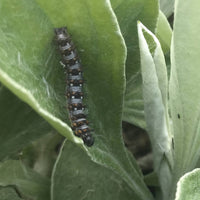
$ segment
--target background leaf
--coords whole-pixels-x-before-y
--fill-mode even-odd
[[[52,170],[55,162],[57,158],[59,149],[62,142],[64,138],[58,133],[52,132],[54,133],[49,133],[45,135],[39,139],[33,142],[25,148],[24,148],[22,154],[21,152],[20,158],[23,162],[24,163],[43,176],[47,177],[51,177]]]
[[[173,37],[172,41],[171,58],[172,67],[171,74],[169,95],[170,99],[171,114],[173,123],[174,139],[174,146],[175,150],[174,157],[174,172],[173,181],[171,185],[171,197],[167,199],[174,199],[176,184],[180,177],[187,172],[195,168],[199,158],[200,150],[199,144],[200,142],[200,104],[199,100],[200,96],[199,92],[200,88],[199,82],[200,78],[200,70],[199,66],[200,60],[200,47],[198,43],[200,39],[199,31],[200,32],[199,20],[200,14],[199,12],[200,8],[199,0],[193,0],[189,2],[182,0],[177,0],[175,6],[175,16]],[[185,17],[185,13],[187,13],[187,17]]]
[[[167,17],[168,17],[172,14],[174,10],[174,6],[175,0],[160,0],[160,8],[162,11],[166,16]]]
[[[169,191],[168,191],[171,180],[171,167],[172,163],[171,142],[171,138],[169,126],[168,105],[167,98],[168,100],[168,87],[167,70],[163,53],[159,42],[155,35],[139,22],[138,23],[138,32],[140,49],[141,63],[141,68],[143,83],[143,89],[144,105],[145,117],[147,125],[147,131],[148,131],[152,146],[154,163],[154,169],[157,174],[160,181],[161,189],[163,193],[164,198],[168,195]]]
[[[87,154],[70,142],[66,141],[63,145],[61,151],[54,169],[52,180],[51,193],[51,200],[80,199],[84,198],[87,199],[91,199],[100,200],[106,198],[106,200],[113,199],[123,199],[121,200],[133,199],[135,196],[133,192],[122,179],[110,170],[96,164],[90,160]]]
[[[126,72],[126,89],[124,101],[123,116],[123,120],[136,125],[144,129],[146,126],[144,119],[144,109],[142,93],[142,82],[140,70],[140,63],[139,48],[137,30],[137,20],[139,20],[147,27],[154,32],[155,31],[158,15],[158,0],[128,0],[124,1],[120,0],[111,0],[112,5],[117,17],[120,27],[121,31],[126,43],[127,49]]]
[[[1,113],[0,118],[0,139],[1,137],[0,144],[0,160],[7,158],[15,153],[19,152],[24,147],[34,140],[48,133],[52,129],[47,122],[43,119],[37,114],[27,105],[21,101],[7,89],[1,85],[0,88],[0,109]]]
[[[10,187],[5,187],[7,188],[2,187],[1,189],[0,187],[0,199],[3,200],[12,200],[10,199],[15,200],[21,200],[21,199],[14,189]]]
[[[177,185],[177,189],[176,196],[175,200],[199,200],[200,198],[200,190],[199,192],[200,185],[199,181],[200,177],[200,169],[196,169],[191,172],[187,173],[183,176],[182,176]]]
[[[171,43],[172,30],[168,21],[167,20],[167,19],[164,14],[160,10],[157,24],[156,32],[156,36],[161,44],[162,49],[164,54],[165,54],[169,53],[170,49]]]
[[[37,200],[49,200],[49,196],[50,182],[49,180],[41,176],[32,170],[24,166],[22,162],[15,160],[7,160],[7,161],[0,163],[0,186],[7,186],[12,185],[16,187],[20,194],[22,196],[26,198]]]

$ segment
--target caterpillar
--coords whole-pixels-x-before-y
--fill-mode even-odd
[[[91,130],[88,124],[89,124],[88,120],[86,118],[85,110],[86,106],[83,103],[83,99],[85,94],[83,92],[83,71],[81,63],[74,45],[68,32],[66,27],[62,27],[60,28],[56,28],[54,29],[55,35],[55,40],[58,46],[58,48],[62,58],[60,63],[64,68],[66,71],[66,82],[67,84],[66,95],[68,103],[68,107],[69,115],[71,123],[71,127],[73,131],[74,135],[79,137],[83,140],[84,144],[88,146],[89,147],[93,145],[94,143],[94,139],[91,133]]]

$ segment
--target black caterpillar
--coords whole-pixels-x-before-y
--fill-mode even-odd
[[[71,126],[73,131],[76,136],[80,137],[87,146],[92,146],[94,142],[94,138],[92,136],[90,127],[88,126],[89,122],[86,118],[85,110],[85,106],[83,103],[84,94],[83,91],[83,73],[81,64],[76,50],[68,32],[66,27],[62,27],[60,28],[56,28],[54,29],[55,33],[55,39],[62,57],[61,64],[62,65],[63,65],[66,70],[66,74],[67,86],[66,96],[68,100],[68,106],[69,114],[71,122]]]

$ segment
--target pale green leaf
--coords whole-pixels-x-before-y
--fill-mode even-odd
[[[171,43],[172,30],[168,22],[166,17],[165,16],[162,12],[161,10],[159,13],[159,15],[157,25],[156,32],[156,36],[159,40],[159,41],[161,44],[162,49],[164,54],[165,54],[169,53],[170,49]]]
[[[146,126],[144,118],[144,107],[142,93],[142,82],[140,70],[140,61],[138,41],[137,28],[137,20],[139,20],[144,24],[152,31],[154,32],[156,27],[158,14],[159,11],[158,6],[158,0],[111,0],[112,5],[117,17],[120,27],[121,31],[126,43],[127,49],[126,72],[126,90],[124,100],[123,116],[123,120],[136,125],[144,129]]]
[[[167,73],[166,66],[163,53],[159,42],[155,35],[151,32],[143,25],[138,21],[138,32],[140,49],[141,63],[141,67],[143,83],[143,89],[144,105],[145,117],[147,125],[147,130],[149,134],[152,145],[152,148],[154,156],[154,169],[158,176],[161,186],[162,192],[165,197],[168,193],[169,183],[171,179],[170,163],[172,162],[171,145],[171,141],[170,130],[168,122],[168,105],[167,101],[168,89]]]
[[[177,0],[175,6],[174,33],[173,31],[171,54],[171,71],[170,88],[169,93],[171,114],[173,123],[174,141],[175,154],[174,155],[174,172],[173,181],[171,185],[171,199],[173,199],[175,194],[176,184],[180,177],[187,172],[195,168],[199,158],[200,150],[200,100],[200,86],[199,82],[200,78],[200,70],[199,66],[200,60],[200,46],[198,42],[200,39],[200,28],[199,24],[200,12],[200,4],[198,0],[185,1],[183,0]]]
[[[199,183],[200,177],[200,169],[196,169],[192,171],[188,173],[187,173],[183,176],[182,176],[178,182],[177,187],[176,196],[175,200],[199,200],[200,198],[200,181]]]
[[[160,0],[160,8],[162,11],[166,16],[167,17],[169,17],[172,13],[173,15],[174,10],[174,6],[175,0]]]

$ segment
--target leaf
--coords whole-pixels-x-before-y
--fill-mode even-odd
[[[161,44],[162,49],[164,54],[166,54],[170,51],[171,41],[172,31],[170,26],[168,22],[166,17],[165,16],[162,12],[161,10],[159,13],[159,14],[157,26],[156,31],[156,36],[159,40],[159,41]]]
[[[192,171],[188,173],[187,173],[183,176],[182,176],[178,182],[177,187],[176,197],[175,200],[199,200],[200,198],[200,189],[199,191],[200,185],[199,181],[200,177],[200,169],[196,169]]]
[[[21,101],[8,90],[4,87],[0,85],[0,112],[1,110],[0,119],[0,157],[1,160],[7,158],[13,154],[16,153],[29,143],[38,138],[49,132],[51,128],[46,121],[39,116],[27,105]]]
[[[7,186],[12,185],[16,187],[22,196],[35,200],[49,200],[49,196],[50,182],[49,180],[41,176],[32,170],[28,168],[19,161],[15,160],[8,160],[0,163],[0,186]]]
[[[154,32],[157,23],[158,11],[158,0],[128,0],[124,1],[120,0],[111,0],[112,5],[116,14],[120,27],[121,31],[126,43],[127,49],[126,72],[126,90],[124,100],[123,116],[123,120],[136,125],[144,129],[146,126],[144,118],[144,109],[142,93],[142,82],[140,70],[140,63],[139,48],[137,30],[137,20],[139,20],[144,24],[151,30]]]
[[[136,198],[133,192],[122,179],[110,170],[96,164],[90,160],[87,154],[70,142],[66,141],[63,145],[56,163],[54,167],[52,178],[51,193],[51,200],[82,199],[91,199],[100,200],[104,199],[108,200],[113,199],[118,200],[116,199],[124,200]]]
[[[144,178],[145,182],[148,186],[159,187],[159,181],[156,173],[154,172],[147,174]]]
[[[40,6],[48,16],[48,19],[42,12],[33,1],[28,2],[24,0],[20,1],[16,0],[12,1],[12,6],[4,0],[1,5],[2,10],[1,14],[8,23],[4,25],[3,21],[0,22],[0,28],[3,30],[1,39],[2,47],[0,55],[11,55],[0,61],[0,80],[19,97],[25,101],[41,115],[59,132],[70,140],[76,142],[86,151],[93,161],[111,169],[121,176],[138,196],[138,200],[143,199],[152,199],[152,195],[147,188],[133,163],[127,153],[123,143],[121,132],[121,126],[124,86],[124,67],[126,56],[126,51],[124,42],[120,32],[116,18],[111,8],[109,1],[105,0],[84,1],[80,0],[76,1],[68,0],[59,1],[59,4],[54,0],[46,2],[38,0]],[[65,101],[63,93],[64,89],[64,77],[63,72],[59,65],[58,58],[59,56],[55,54],[52,44],[53,32],[53,28],[49,20],[51,20],[53,26],[67,26],[71,34],[76,45],[84,67],[85,90],[88,95],[84,102],[88,105],[89,119],[95,131],[95,145],[89,149],[85,147],[80,139],[74,136],[71,130],[65,122],[68,122],[66,118],[67,114],[63,108]],[[8,36],[16,35],[14,38]]]
[[[174,157],[174,172],[173,181],[171,185],[171,195],[170,199],[174,198],[176,183],[182,175],[194,169],[198,161],[200,152],[200,145],[199,147],[200,139],[200,104],[199,100],[200,96],[199,92],[200,88],[199,82],[200,78],[200,71],[199,67],[200,59],[200,47],[197,41],[200,41],[200,34],[199,36],[200,29],[199,22],[200,12],[199,14],[200,6],[199,1],[193,0],[189,2],[182,0],[178,0],[175,5],[175,13],[174,30],[172,39],[171,58],[172,67],[170,82],[170,88],[169,92],[171,113],[173,125],[174,141],[174,146],[175,150]],[[187,13],[187,17],[185,17],[185,13]]]
[[[69,127],[60,120],[65,120],[67,115],[65,110],[63,109],[65,105],[64,89],[64,75],[62,70],[60,67],[56,67],[58,62],[55,58],[54,49],[52,45],[53,32],[51,23],[33,0],[25,1],[26,0],[7,2],[6,0],[2,0],[0,8],[0,18],[4,20],[0,20],[0,81],[21,99],[27,103],[61,133],[72,140],[75,139]]]
[[[167,17],[169,17],[174,11],[174,4],[175,0],[160,0],[160,8],[162,11],[166,16]]]
[[[23,150],[22,155],[20,155],[20,159],[28,166],[32,168],[33,170],[46,177],[51,177],[52,169],[54,165],[57,158],[58,150],[60,145],[63,140],[63,137],[59,134],[54,132],[52,133],[46,134],[46,135],[40,138],[40,139],[33,142]]]
[[[171,178],[172,157],[171,148],[171,139],[169,123],[168,108],[168,104],[167,100],[168,96],[168,86],[167,71],[163,53],[159,42],[155,35],[151,32],[143,25],[138,21],[138,32],[140,49],[141,63],[141,68],[143,83],[143,89],[144,105],[145,117],[147,125],[147,130],[149,134],[152,146],[154,162],[154,169],[158,176],[163,194],[164,198],[168,195],[168,191]]]
[[[21,200],[21,199],[18,195],[18,194],[14,191],[15,190],[10,187],[5,187],[7,188],[0,188],[0,199],[3,200]]]

